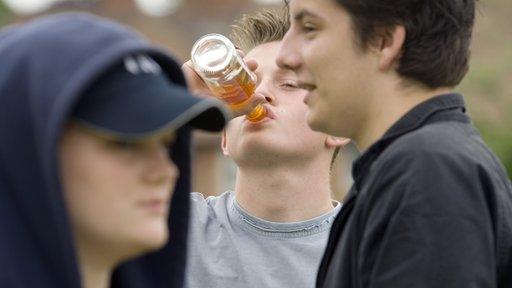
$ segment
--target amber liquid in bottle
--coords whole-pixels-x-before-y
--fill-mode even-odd
[[[243,108],[254,93],[256,86],[256,77],[247,67],[241,58],[237,55],[234,46],[228,39],[221,35],[215,34],[209,34],[198,40],[194,46],[192,52],[192,56],[194,67],[198,73],[203,79],[213,94],[226,103],[234,110]],[[248,120],[256,122],[262,120],[266,115],[266,109],[261,105],[257,105],[251,112],[246,115]]]
[[[245,69],[241,69],[238,73],[236,73],[232,79],[217,82],[211,81],[207,81],[207,84],[213,94],[226,103],[234,110],[242,108],[254,93],[256,87],[256,83],[249,73]],[[262,105],[258,105],[249,113],[245,116],[251,121],[257,121],[262,120],[266,115],[265,110]]]

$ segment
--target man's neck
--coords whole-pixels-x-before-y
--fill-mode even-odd
[[[253,216],[272,222],[296,222],[308,220],[328,212],[333,209],[331,197],[329,169],[328,165],[321,165],[317,163],[311,163],[304,165],[287,166],[277,161],[265,167],[238,167],[235,191],[236,200],[241,207]],[[318,169],[323,166],[326,168]]]
[[[367,116],[358,129],[354,138],[360,151],[365,151],[374,143],[380,139],[397,121],[415,107],[421,103],[429,99],[442,94],[450,93],[452,90],[449,88],[429,89],[425,89],[417,87],[398,88],[394,87],[396,89],[381,89],[376,97],[374,97],[372,105],[368,105]]]

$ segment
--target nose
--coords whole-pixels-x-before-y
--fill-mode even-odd
[[[295,71],[299,69],[302,64],[302,60],[298,48],[300,47],[291,30],[291,28],[285,35],[283,39],[278,53],[276,59],[277,64],[281,69],[285,69]]]
[[[179,171],[177,167],[170,157],[168,147],[164,147],[164,145],[159,145],[154,147],[148,156],[148,168],[146,171],[144,179],[148,183],[155,185],[160,185],[168,183],[173,184],[176,182],[179,175]]]
[[[276,99],[275,94],[272,88],[273,82],[272,84],[272,79],[269,77],[263,77],[262,79],[258,81],[258,85],[255,90],[255,94],[258,94],[263,96],[266,102],[272,105],[276,105]],[[261,103],[265,105],[265,102]]]

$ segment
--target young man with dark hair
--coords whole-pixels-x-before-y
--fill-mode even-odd
[[[308,288],[314,286],[317,270],[326,245],[332,221],[342,206],[331,198],[330,179],[330,167],[334,151],[348,141],[313,131],[307,126],[306,117],[307,106],[303,102],[305,91],[297,88],[294,73],[278,68],[274,61],[280,46],[280,41],[288,28],[287,15],[269,11],[265,11],[245,16],[233,28],[232,38],[237,46],[247,53],[244,59],[254,70],[258,80],[255,94],[266,100],[263,104],[268,113],[268,117],[256,123],[248,121],[242,115],[231,120],[222,137],[222,151],[237,164],[235,191],[229,191],[218,196],[205,198],[199,193],[192,193],[192,213],[189,240],[189,252],[186,282],[189,288],[218,287],[273,287]]]
[[[353,139],[363,153],[354,164],[353,173],[355,183],[344,202],[343,211],[335,221],[317,279],[317,287],[512,287],[512,187],[502,165],[484,143],[465,112],[463,97],[453,92],[468,70],[470,43],[475,14],[475,0],[407,1],[375,0],[293,0],[289,2],[291,26],[284,39],[277,61],[280,68],[293,70],[299,79],[299,87],[309,90],[304,102],[309,106],[308,123],[314,130]]]

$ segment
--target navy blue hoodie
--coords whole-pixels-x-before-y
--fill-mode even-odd
[[[69,288],[80,287],[80,276],[66,209],[64,205],[59,177],[57,157],[57,144],[63,128],[81,95],[101,74],[130,53],[143,52],[153,57],[169,75],[172,81],[181,85],[186,85],[179,65],[162,51],[152,46],[137,34],[123,26],[94,16],[80,13],[68,13],[44,18],[21,25],[6,27],[0,34],[0,231],[0,287],[54,288],[58,287]],[[185,264],[186,242],[188,215],[188,197],[190,177],[189,128],[182,128],[179,133],[172,155],[180,170],[180,177],[173,197],[170,219],[171,241],[164,249],[129,262],[118,268],[113,276],[112,287],[182,287]]]

